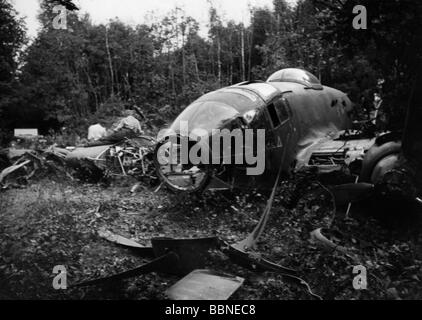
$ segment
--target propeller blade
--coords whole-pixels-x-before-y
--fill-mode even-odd
[[[82,282],[71,286],[70,288],[83,287],[100,284],[112,281],[122,280],[133,277],[153,272],[166,272],[179,263],[178,257],[174,252],[170,252],[148,263],[136,268],[110,276]]]
[[[368,198],[373,195],[374,191],[374,185],[369,183],[351,183],[349,184],[344,184],[335,186],[330,188],[330,190],[333,194],[336,205],[340,206],[359,201],[364,200]]]

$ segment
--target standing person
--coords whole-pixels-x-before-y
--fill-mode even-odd
[[[89,143],[88,146],[93,146],[109,144],[114,144],[123,140],[126,138],[131,138],[135,137],[144,133],[142,129],[139,121],[135,117],[135,112],[131,110],[127,110],[123,112],[124,117],[115,122],[112,126],[111,129],[107,130],[107,134],[103,137],[95,141]]]
[[[103,125],[99,122],[95,124],[90,126],[88,130],[88,138],[87,136],[88,141],[96,141],[106,136],[106,128],[102,126]]]
[[[374,93],[373,105],[374,109],[372,113],[371,112],[372,123],[375,125],[377,125],[379,114],[380,108],[382,104],[383,101],[378,93]]]
[[[143,129],[142,131],[141,125],[139,121],[135,116],[136,115],[135,111],[131,110],[126,110],[122,113],[124,117],[115,122],[112,126],[111,130],[111,134],[108,134],[107,137],[109,140],[111,135],[119,133],[119,135],[123,135],[123,131],[129,134],[132,133],[139,134],[143,134]]]

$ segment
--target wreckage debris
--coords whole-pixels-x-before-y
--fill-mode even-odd
[[[44,172],[53,172],[56,174],[63,174],[72,180],[76,177],[83,181],[87,180],[97,182],[104,177],[121,176],[132,176],[141,181],[152,183],[158,180],[155,174],[155,169],[152,159],[152,154],[155,143],[154,138],[143,136],[132,139],[127,139],[120,144],[69,149],[59,148],[52,146],[42,150],[29,150],[31,149],[20,150],[10,149],[7,155],[8,159],[14,160],[13,164],[0,172],[0,186],[4,189],[14,185],[21,186],[27,183],[29,179]]]
[[[254,247],[265,228],[270,214],[281,172],[278,175],[266,207],[257,226],[247,238],[232,245],[216,237],[189,239],[155,238],[151,240],[152,247],[145,247],[129,239],[107,232],[102,231],[98,234],[103,238],[116,244],[133,249],[152,250],[156,259],[151,262],[132,270],[106,277],[79,283],[77,287],[92,285],[114,280],[123,279],[154,271],[178,275],[187,276],[167,291],[171,298],[178,299],[196,298],[201,299],[227,299],[243,284],[243,279],[232,276],[223,275],[209,270],[203,270],[206,266],[210,250],[217,249],[227,256],[232,262],[256,272],[262,272],[267,271],[276,272],[287,279],[305,287],[310,295],[318,299],[323,300],[318,294],[313,293],[308,283],[297,275],[296,271],[264,259],[250,251]]]
[[[311,239],[315,242],[316,242],[323,247],[330,249],[334,251],[338,251],[344,254],[348,255],[348,250],[344,247],[335,243],[327,238],[322,232],[325,229],[321,228],[319,228],[311,232]]]
[[[3,181],[7,176],[20,169],[31,162],[30,160],[27,160],[19,164],[15,164],[3,170],[0,174],[0,183],[4,182]]]
[[[59,173],[64,171],[59,168],[62,164],[62,159],[49,151],[43,152],[33,150],[29,152],[26,152],[18,158],[11,158],[15,161],[12,165],[4,169],[0,174],[0,185],[3,190],[13,186],[19,187],[27,184],[30,179],[38,176],[42,176],[43,173],[52,172]]]
[[[80,287],[103,283],[115,280],[120,280],[151,272],[160,272],[168,274],[181,275],[185,275],[196,269],[200,269],[205,267],[206,258],[210,249],[215,248],[218,238],[212,237],[193,239],[182,239],[160,238],[155,238],[151,240],[152,247],[145,247],[129,239],[107,232],[102,231],[98,234],[107,240],[130,249],[135,249],[140,256],[150,255],[152,252],[155,259],[151,262],[134,269],[107,277],[86,281],[73,286],[74,287]]]
[[[108,231],[102,230],[98,232],[98,235],[102,238],[118,245],[132,250],[136,253],[142,256],[155,257],[154,252],[152,247],[145,247],[138,243],[134,241],[118,235],[114,234]]]
[[[323,228],[319,228],[311,232],[311,240],[318,245],[326,250],[334,252],[335,251],[339,252],[350,259],[356,264],[360,264],[361,262],[355,254],[348,248],[337,243],[330,239],[333,237],[333,231]]]
[[[72,288],[82,287],[101,284],[106,282],[122,280],[125,279],[153,272],[164,272],[169,269],[173,265],[178,264],[178,257],[174,252],[170,252],[160,257],[159,257],[152,261],[139,267],[117,274],[105,278],[101,278],[83,282],[70,286]]]
[[[323,298],[313,293],[308,283],[298,276],[295,270],[279,265],[252,254],[239,250],[236,245],[229,245],[224,241],[216,237],[212,237],[188,239],[156,238],[151,239],[152,247],[145,247],[134,241],[107,231],[100,231],[99,236],[120,246],[136,250],[139,255],[143,256],[153,254],[154,260],[137,268],[110,276],[81,282],[71,287],[82,287],[101,284],[111,281],[121,280],[148,273],[153,272],[186,276],[173,287],[168,290],[169,297],[176,300],[188,298],[203,299],[228,299],[242,284],[244,279],[239,277],[220,273],[205,269],[210,250],[217,249],[229,257],[232,262],[255,272],[263,272],[268,271],[277,273],[297,284],[304,286],[310,295],[321,300]],[[211,286],[208,278],[216,278]]]
[[[195,270],[189,274],[166,291],[166,295],[173,300],[228,300],[236,290],[241,287],[245,279],[240,277],[235,277],[210,270]]]

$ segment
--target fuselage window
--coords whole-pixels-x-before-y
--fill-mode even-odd
[[[272,103],[270,104],[269,104],[267,108],[271,119],[272,124],[274,128],[278,127],[281,123],[281,122],[278,115],[277,111],[274,104]]]
[[[287,108],[284,101],[281,99],[275,103],[275,107],[278,112],[279,118],[281,123],[285,122],[289,117],[288,113]]]

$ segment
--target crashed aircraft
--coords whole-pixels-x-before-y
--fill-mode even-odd
[[[332,193],[342,202],[347,203],[373,193],[377,185],[384,183],[383,189],[397,189],[395,180],[403,180],[395,174],[390,174],[390,182],[384,182],[386,175],[405,162],[414,163],[409,156],[411,147],[418,144],[410,133],[417,130],[417,123],[409,122],[402,135],[395,133],[387,133],[375,137],[369,136],[362,137],[361,132],[355,130],[352,120],[353,104],[344,92],[322,85],[316,77],[305,70],[289,68],[280,70],[271,75],[267,81],[248,81],[208,93],[196,100],[179,115],[167,131],[159,138],[154,157],[158,177],[172,190],[178,192],[201,192],[205,190],[231,190],[235,188],[248,188],[271,189],[278,173],[285,177],[307,168],[312,168],[323,174],[347,168],[356,176],[355,183],[340,187]],[[411,190],[402,193],[402,198],[422,204],[420,181],[413,181],[414,171],[419,171],[413,167],[408,169],[402,190]],[[413,103],[408,114],[416,113],[417,103]],[[407,148],[402,148],[401,139],[407,141]],[[248,142],[246,131],[254,132]],[[260,131],[265,131],[265,139],[260,139]],[[215,141],[223,140],[223,146],[219,143],[215,149]],[[192,152],[200,155],[192,161]],[[249,158],[257,161],[237,161]],[[258,173],[250,174],[251,167]],[[222,136],[224,130],[229,138]]]
[[[176,273],[184,277],[165,292],[173,300],[200,299],[228,299],[242,284],[245,279],[206,269],[205,256],[212,250],[221,251],[234,263],[251,270],[275,272],[303,287],[313,298],[321,299],[294,270],[262,258],[254,253],[254,249],[267,224],[281,175],[295,172],[310,166],[321,173],[335,171],[342,167],[360,163],[357,183],[338,186],[332,193],[336,201],[344,204],[376,192],[386,195],[402,195],[402,199],[421,206],[421,132],[415,119],[420,119],[422,104],[415,100],[408,112],[408,118],[403,137],[403,147],[398,134],[389,133],[373,138],[365,139],[346,133],[353,125],[350,117],[353,106],[346,94],[333,88],[322,86],[313,74],[297,69],[286,69],[275,73],[265,82],[246,82],[210,93],[200,98],[182,112],[156,146],[154,158],[158,175],[167,186],[178,192],[194,192],[206,190],[223,190],[241,187],[272,185],[272,191],[264,211],[256,227],[244,240],[231,244],[216,237],[193,239],[156,238],[151,240],[152,247],[144,247],[134,241],[108,233],[99,234],[104,238],[121,246],[134,249],[143,254],[148,254],[155,259],[137,268],[107,277],[85,281],[74,285],[74,287],[83,287],[131,277],[155,271],[171,274]],[[265,129],[265,144],[260,147],[258,136],[255,143],[242,146],[228,144],[229,155],[224,154],[224,145],[217,153],[213,153],[213,136],[222,134],[217,129],[240,132],[249,129],[258,135],[259,130]],[[327,239],[318,228],[311,236],[329,248],[348,254],[346,250]],[[258,167],[259,152],[265,152],[265,168],[262,174],[247,175],[248,165]],[[251,145],[257,162],[241,164],[239,160],[247,158]],[[204,163],[198,160],[221,160]],[[192,161],[191,154],[199,156]],[[204,157],[203,151],[211,153]],[[223,159],[214,159],[216,154]],[[182,122],[190,126],[183,128]]]
[[[245,137],[242,150],[228,146],[227,150],[231,150],[231,156],[221,155],[224,159],[218,165],[201,163],[197,166],[187,163],[180,165],[163,161],[163,153],[180,152],[181,144],[170,143],[171,135],[164,136],[157,148],[156,156],[157,172],[159,176],[171,189],[178,191],[198,191],[202,189],[230,189],[237,187],[271,185],[280,167],[284,173],[296,171],[307,166],[318,166],[321,171],[328,171],[338,169],[340,165],[363,158],[364,153],[374,144],[374,139],[352,139],[344,134],[346,130],[352,128],[351,114],[353,107],[352,103],[345,93],[322,85],[317,78],[308,72],[298,69],[284,69],[275,73],[265,82],[259,81],[245,82],[209,93],[201,97],[184,110],[171,126],[170,131],[182,139],[180,129],[182,120],[188,123],[189,147],[193,148],[195,144],[204,144],[208,146],[203,149],[213,151],[214,130],[250,130],[254,132],[256,143],[248,146]],[[257,160],[253,167],[265,167],[264,171],[252,175],[245,172],[251,167],[250,162],[240,166],[234,159],[241,153],[247,154],[248,147],[255,156]],[[190,134],[199,129],[207,133],[195,141]],[[265,141],[259,140],[259,130],[265,130]],[[259,164],[262,155],[265,163]]]

